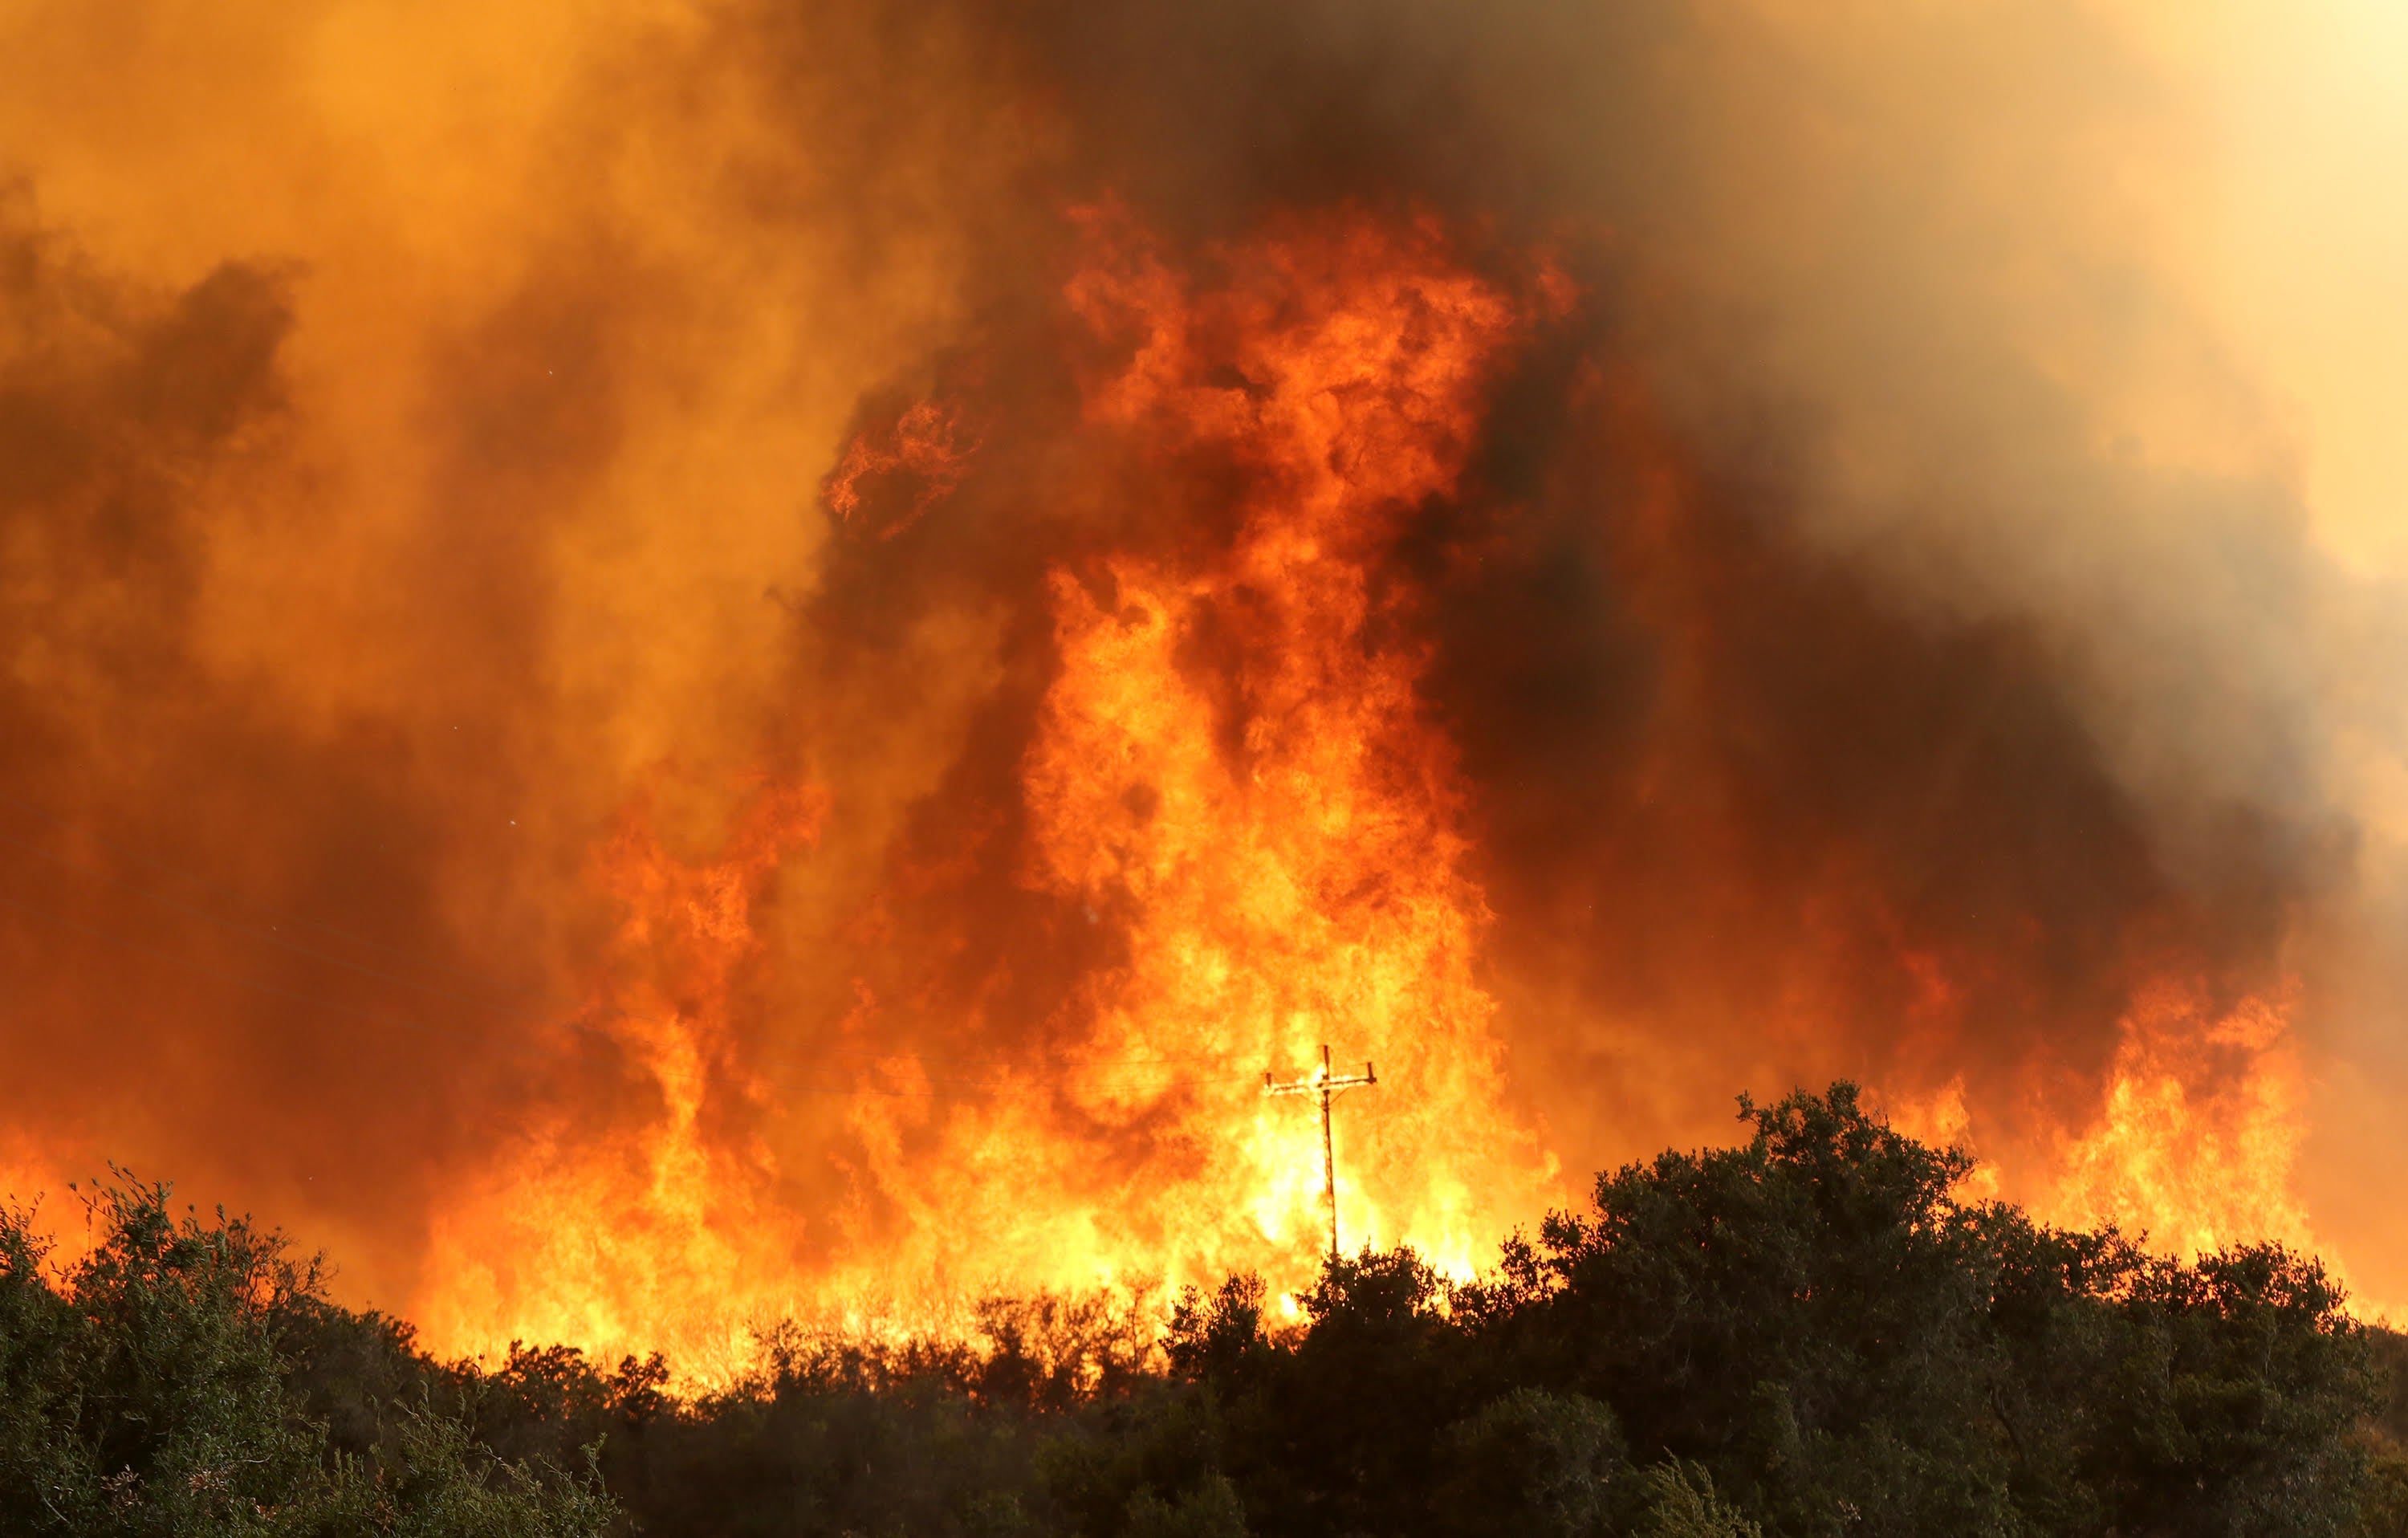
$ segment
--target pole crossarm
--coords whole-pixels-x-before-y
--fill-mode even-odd
[[[1322,1064],[1318,1075],[1281,1084],[1267,1071],[1264,1077],[1266,1095],[1310,1095],[1318,1097],[1323,1134],[1325,1172],[1325,1194],[1329,1212],[1331,1261],[1336,1262],[1340,1257],[1330,1105],[1336,1095],[1350,1087],[1375,1085],[1378,1082],[1372,1062],[1367,1060],[1361,1076],[1336,1076],[1332,1071],[1329,1046],[1322,1045]]]

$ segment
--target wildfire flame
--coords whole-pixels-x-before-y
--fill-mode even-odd
[[[2140,989],[2123,1021],[2094,1119],[2061,1130],[2040,1180],[2024,1179],[2011,1194],[1997,1164],[1977,1165],[1956,1194],[1976,1202],[2017,1194],[2045,1221],[2084,1229],[2114,1228],[2151,1248],[2186,1259],[2235,1244],[2272,1242],[2313,1253],[2318,1239],[2293,1180],[2305,1123],[2300,1110],[2306,1085],[2287,998],[2247,997],[2220,1012],[2199,983],[2161,979]],[[1930,1094],[1888,1096],[1885,1110],[1893,1125],[1928,1144],[1980,1149],[1960,1075]]]
[[[602,1348],[673,1344],[690,1373],[740,1358],[749,1314],[730,1311],[728,1277],[767,1278],[770,1297],[791,1301],[791,1259],[777,1245],[789,1216],[774,1204],[776,1163],[762,1145],[712,1136],[713,1091],[751,1100],[761,1085],[735,1066],[724,1030],[730,978],[756,943],[749,920],[752,893],[787,853],[812,841],[826,807],[810,789],[770,788],[753,798],[721,860],[695,868],[676,861],[638,814],[597,859],[597,876],[624,912],[594,1006],[580,1025],[609,1038],[646,1090],[638,1114],[596,1127],[562,1116],[526,1130],[506,1163],[433,1225],[430,1272],[441,1280],[419,1297],[414,1315],[430,1342],[460,1354],[495,1351],[514,1340],[580,1343]]]
[[[2114,1225],[2147,1234],[2155,1246],[2186,1258],[2230,1244],[2272,1240],[2312,1250],[2315,1238],[2291,1182],[2301,1134],[2302,1073],[2284,1002],[2253,998],[2218,1015],[2197,988],[2168,982],[2144,990],[2124,1021],[2099,1121],[2064,1149],[2059,1185],[2050,1206],[2065,1222],[2087,1226]]]
[[[1075,999],[1080,1050],[1046,1064],[985,1066],[975,1096],[939,1100],[946,1068],[899,1052],[863,1074],[850,1116],[865,1200],[851,1212],[804,1215],[775,1200],[781,1171],[767,1144],[716,1142],[710,1122],[713,1089],[758,1104],[767,1085],[734,1073],[722,1021],[731,973],[751,953],[750,898],[835,808],[802,787],[761,798],[715,864],[684,867],[635,823],[599,862],[626,915],[594,1013],[653,1092],[639,1121],[546,1127],[436,1229],[431,1286],[415,1312],[443,1348],[490,1350],[513,1338],[713,1349],[738,1325],[796,1308],[806,1293],[874,1289],[896,1277],[1066,1286],[1198,1281],[1250,1268],[1292,1289],[1311,1277],[1326,1230],[1318,1126],[1258,1091],[1264,1071],[1298,1069],[1326,1042],[1381,1065],[1379,1098],[1350,1106],[1337,1135],[1337,1204],[1352,1243],[1413,1243],[1447,1270],[1468,1274],[1505,1229],[1557,1199],[1555,1166],[1508,1103],[1491,999],[1473,973],[1486,905],[1463,869],[1465,799],[1450,746],[1415,698],[1426,652],[1401,623],[1410,595],[1376,592],[1372,577],[1415,503],[1449,492],[1474,436],[1483,386],[1528,322],[1509,297],[1454,265],[1437,230],[1352,219],[1226,252],[1226,280],[1207,288],[1168,268],[1136,234],[1095,215],[1096,259],[1067,286],[1071,307],[1101,335],[1136,333],[1133,356],[1090,390],[1089,419],[1162,457],[1215,454],[1240,478],[1234,536],[1179,562],[1111,554],[1049,582],[1059,667],[1022,768],[1030,839],[1025,882],[1125,932],[1121,960],[1089,976]],[[910,517],[947,489],[953,415],[914,406],[887,449],[855,442],[827,494],[851,517],[861,475],[904,463],[924,471]],[[796,1274],[808,1226],[839,1227],[854,1258],[813,1277]],[[874,1040],[878,999],[866,985],[847,1039]]]
[[[823,500],[838,519],[849,523],[862,512],[867,485],[880,477],[907,478],[910,482],[905,511],[876,527],[876,538],[888,540],[905,532],[931,508],[959,486],[965,461],[977,446],[963,440],[957,415],[938,403],[921,400],[905,410],[888,434],[856,437],[829,480]]]

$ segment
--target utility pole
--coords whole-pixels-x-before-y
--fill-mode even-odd
[[[1363,1076],[1334,1077],[1330,1064],[1330,1048],[1325,1043],[1322,1047],[1322,1066],[1317,1075],[1287,1083],[1275,1083],[1271,1072],[1266,1071],[1264,1078],[1266,1095],[1318,1095],[1323,1134],[1326,1198],[1329,1211],[1330,1235],[1330,1259],[1335,1263],[1340,1257],[1330,1106],[1336,1095],[1350,1087],[1375,1085],[1378,1082],[1371,1062],[1367,1060]]]

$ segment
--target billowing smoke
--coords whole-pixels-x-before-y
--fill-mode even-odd
[[[1398,686],[1350,716],[1381,827],[1438,851],[1319,865],[1334,954],[1380,949],[1392,913],[1445,908],[1438,940],[1397,941],[1446,1026],[1347,1112],[1449,1159],[1412,1097],[1464,1096],[1498,1144],[1410,1202],[1365,1177],[1397,1227],[1517,1218],[1609,1160],[1718,1133],[1732,1092],[1853,1074],[1919,1128],[1971,1141],[2015,1195],[2083,1215],[2117,1198],[2189,1239],[2253,1224],[2333,1245],[2364,1289],[2397,1296],[2401,1250],[2337,1180],[2376,1135],[2317,1085],[2384,1085],[2402,1070],[2366,1022],[2396,972],[2386,899],[2399,756],[2396,597],[2319,553],[2281,424],[2171,273],[2207,137],[2128,28],[2091,7],[1227,5],[211,7],[127,3],[22,9],[0,37],[0,1030],[17,1184],[60,1182],[113,1157],[279,1219],[343,1259],[351,1294],[408,1307],[463,1349],[525,1329],[628,1338],[685,1301],[625,1295],[624,1277],[742,1272],[745,1307],[943,1260],[957,1280],[1245,1258],[1179,1236],[1149,1194],[1219,1181],[1217,1078],[1350,1029],[1298,994],[1286,1025],[1185,1019],[1164,967],[1171,780],[1199,776],[1248,841],[1276,822],[1279,774],[1317,761],[1283,731],[1355,683],[1281,669],[1312,639]],[[1264,587],[1267,507],[1312,477],[1196,403],[1275,437],[1308,353],[1370,312],[1400,315],[1339,416],[1375,449],[1337,481],[1396,487],[1331,525],[1348,620]],[[1130,726],[1078,669],[1156,624],[1177,726]],[[1076,740],[1140,760],[1087,866],[1051,753]],[[1062,1196],[1023,1249],[950,1255],[948,1231],[996,1247],[996,1192]],[[2258,1203],[2200,1216],[2166,1164],[2184,1148]],[[494,1235],[567,1215],[596,1229],[510,1267]]]

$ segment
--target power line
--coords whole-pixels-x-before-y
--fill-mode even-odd
[[[1317,1075],[1286,1083],[1276,1083],[1268,1071],[1262,1075],[1265,1095],[1318,1095],[1323,1141],[1326,1198],[1329,1213],[1331,1262],[1340,1259],[1338,1201],[1336,1193],[1331,1107],[1334,1097],[1347,1088],[1378,1085],[1372,1063],[1367,1060],[1363,1076],[1333,1077],[1328,1044],[1322,1044],[1322,1068]]]

